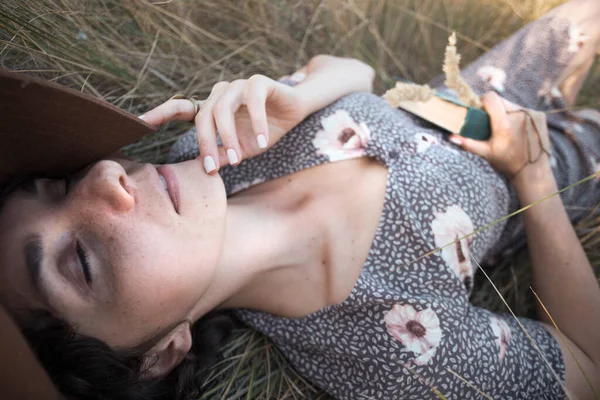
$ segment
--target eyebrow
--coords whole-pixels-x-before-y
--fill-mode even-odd
[[[38,235],[32,235],[27,240],[24,247],[24,250],[26,265],[31,283],[34,288],[39,291],[40,278],[41,266],[43,258],[43,247],[41,237]]]

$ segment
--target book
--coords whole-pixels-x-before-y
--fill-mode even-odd
[[[417,116],[441,128],[450,133],[478,140],[488,140],[491,135],[491,127],[488,114],[483,110],[467,106],[457,101],[438,92],[427,102],[409,101],[402,101],[398,103],[397,107]]]

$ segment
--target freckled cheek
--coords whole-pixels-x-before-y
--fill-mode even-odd
[[[174,289],[165,285],[159,285],[147,290],[139,290],[129,296],[121,305],[122,314],[121,321],[129,321],[135,327],[153,327],[159,325],[167,325],[179,319],[184,320],[191,306],[191,303],[181,290]]]
[[[150,254],[138,257],[134,264],[130,264],[122,270],[119,278],[120,282],[120,290],[127,301],[133,307],[151,309],[157,312],[168,311],[173,308],[186,306],[186,304],[193,293],[196,277],[192,276],[189,266],[179,264],[170,257],[166,257],[162,254]]]
[[[120,294],[128,298],[132,307],[148,307],[157,311],[162,309],[170,312],[169,307],[185,307],[191,302],[196,301],[206,285],[205,277],[210,270],[214,270],[217,256],[212,251],[203,249],[216,247],[206,244],[205,230],[193,229],[186,230],[185,235],[177,226],[164,227],[144,223],[138,224],[120,225],[118,230],[106,235],[108,242],[113,244],[117,262],[113,265],[115,276]]]

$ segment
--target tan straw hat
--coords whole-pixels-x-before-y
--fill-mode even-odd
[[[96,98],[25,74],[0,70],[0,183],[13,176],[24,174],[34,174],[57,175],[76,170],[90,163],[101,159],[115,152],[122,147],[139,139],[154,129],[135,116]]]

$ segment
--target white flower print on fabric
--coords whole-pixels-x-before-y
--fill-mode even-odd
[[[472,241],[472,237],[465,238],[444,248],[448,244],[474,231],[474,226],[469,216],[457,205],[449,206],[445,213],[434,212],[435,219],[431,222],[431,227],[434,237],[436,247],[442,247],[441,256],[446,262],[455,272],[463,282],[467,290],[470,291],[473,281],[473,270],[470,258],[470,251],[469,246]]]
[[[414,364],[418,366],[422,366],[425,365],[430,362],[435,355],[437,350],[437,347],[433,347],[425,352],[421,355],[413,360]]]
[[[552,99],[561,99],[562,97],[562,93],[558,87],[552,87],[551,92],[550,90],[550,95]]]
[[[489,83],[496,91],[500,92],[504,92],[506,79],[506,74],[504,70],[491,66],[485,66],[478,69],[476,73],[477,76],[484,81]]]
[[[264,182],[264,179],[257,178],[250,182],[242,182],[236,185],[231,189],[230,194],[230,195],[235,193],[246,189],[257,184]]]
[[[435,354],[435,351],[443,336],[438,316],[432,309],[428,308],[418,312],[410,305],[395,304],[392,309],[385,314],[384,319],[388,333],[395,339],[401,342],[406,348],[419,356],[413,361],[418,365],[423,365],[429,362]]]
[[[562,97],[562,93],[558,87],[554,86],[552,80],[546,79],[542,84],[540,88],[537,93],[537,96],[543,100],[546,106],[551,106],[555,100],[561,100],[563,96]]]
[[[321,119],[321,123],[324,129],[317,132],[316,137],[311,141],[317,150],[317,154],[324,155],[328,157],[330,161],[336,161],[354,158],[361,157],[370,138],[370,131],[366,124],[362,123],[357,124],[345,110],[338,110],[333,114]]]
[[[423,133],[418,133],[414,135],[414,138],[417,142],[417,151],[418,153],[422,153],[426,151],[431,145],[435,144],[439,144],[439,140],[435,137],[429,134]]]
[[[568,52],[574,53],[580,50],[588,39],[588,35],[582,31],[580,27],[576,23],[571,23],[568,33],[569,37]]]
[[[495,342],[499,349],[499,361],[502,362],[504,358],[509,344],[512,337],[510,329],[508,325],[504,320],[491,316],[490,319],[490,325],[495,337],[496,337]]]

